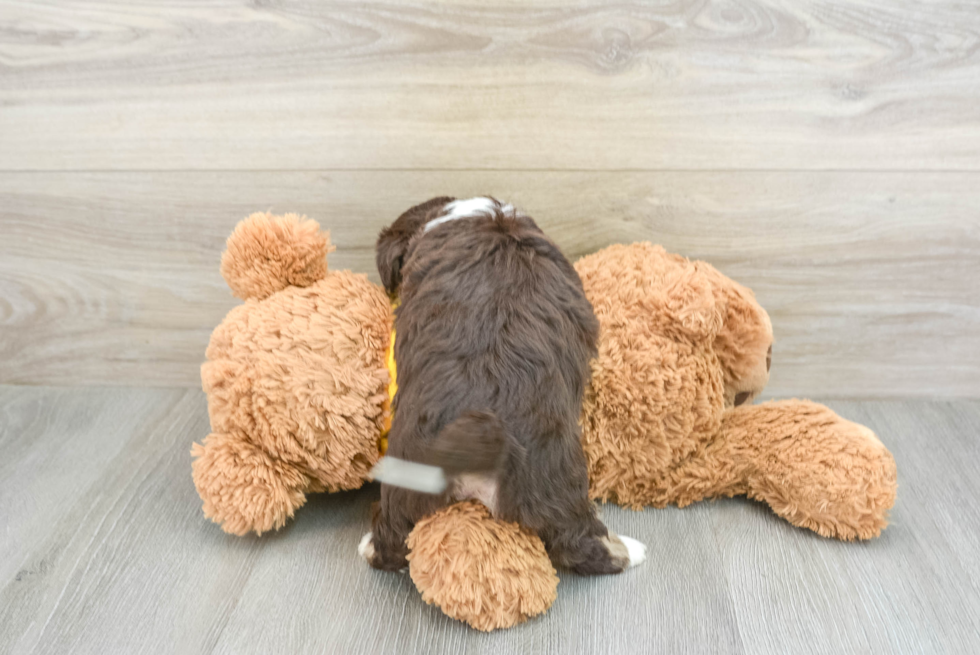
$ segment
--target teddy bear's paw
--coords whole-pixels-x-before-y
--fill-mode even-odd
[[[483,504],[467,500],[442,509],[418,522],[408,538],[410,574],[425,602],[436,605],[450,617],[463,621],[478,630],[487,631],[514,626],[546,611],[556,599],[559,579],[540,538],[517,524],[494,519]]]
[[[203,445],[195,444],[191,452],[193,458],[193,479],[202,501],[205,516],[219,524],[225,532],[241,536],[251,532],[259,534],[282,527],[305,502],[310,480],[288,463],[273,458],[251,443],[241,434],[213,433],[205,439]]]

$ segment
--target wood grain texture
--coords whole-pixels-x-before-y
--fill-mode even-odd
[[[980,496],[979,453],[980,406],[976,402],[938,403],[836,401],[829,404],[843,416],[872,427],[895,456],[899,474],[899,491],[890,526],[879,539],[854,545],[833,542],[769,519],[769,512],[757,504],[740,501],[719,501],[724,510],[712,514],[746,652],[830,653],[835,652],[890,653],[968,653],[980,649],[980,628],[976,620],[980,590],[976,554],[980,548],[980,513],[971,500]]]
[[[319,219],[339,249],[330,256],[331,266],[368,273],[374,280],[373,245],[377,232],[412,203],[438,194],[494,193],[526,208],[573,259],[611,243],[650,240],[688,256],[706,260],[753,289],[772,316],[776,336],[771,395],[856,396],[977,396],[980,392],[980,234],[980,174],[969,173],[651,172],[335,172],[0,173],[0,381],[10,383],[75,384],[199,385],[198,369],[210,332],[235,303],[217,270],[224,241],[238,219],[255,210],[296,211]]]
[[[286,529],[261,538],[230,538],[204,519],[190,477],[189,443],[207,433],[206,406],[199,391],[161,389],[68,389],[0,387],[0,512],[4,557],[0,565],[0,653],[265,653],[269,652],[418,653],[631,653],[968,653],[980,648],[975,616],[980,612],[980,569],[976,565],[980,512],[968,501],[980,494],[979,402],[835,402],[834,409],[873,428],[897,457],[901,488],[890,526],[880,539],[858,544],[839,543],[787,525],[758,503],[736,500],[636,513],[603,505],[602,516],[611,529],[640,539],[650,545],[650,560],[621,576],[586,579],[563,573],[556,604],[545,616],[515,629],[486,635],[469,629],[425,605],[406,576],[373,572],[356,557],[356,544],[369,524],[369,507],[378,489],[313,497]]]
[[[600,0],[433,4],[414,1],[357,3],[280,0],[275,2],[82,0],[78,2],[4,0],[0,7],[0,170],[190,169],[801,169],[980,170],[980,14],[972,3],[946,0],[923,4],[914,0],[689,0],[608,4]]]

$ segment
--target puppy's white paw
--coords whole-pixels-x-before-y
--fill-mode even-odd
[[[628,550],[629,562],[630,567],[636,566],[645,561],[647,549],[646,545],[632,538],[620,535],[619,538]]]
[[[357,550],[361,557],[368,561],[372,559],[374,555],[374,549],[372,541],[372,532],[368,532],[361,539]]]

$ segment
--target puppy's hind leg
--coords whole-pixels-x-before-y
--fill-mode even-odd
[[[629,560],[629,567],[637,566],[646,560],[647,550],[647,546],[638,540],[622,535],[610,535],[610,537],[618,539],[627,549]]]
[[[414,524],[405,513],[391,511],[390,498],[386,508],[383,503],[376,503],[373,509],[372,531],[365,534],[358,545],[358,553],[374,568],[387,571],[399,571],[408,567],[407,557],[408,551],[405,541]],[[383,488],[383,497],[387,490]]]
[[[556,564],[566,567],[580,575],[599,575],[619,573],[630,567],[642,563],[646,557],[646,546],[637,540],[611,533],[596,519],[597,527],[584,534],[578,529],[567,530],[554,536],[550,541],[549,553]]]
[[[382,477],[382,498],[375,510],[372,532],[362,538],[357,552],[374,568],[392,571],[402,570],[408,566],[406,539],[418,520],[445,505],[448,499],[477,498],[495,513],[499,472],[509,457],[521,457],[523,451],[506,432],[502,423],[493,413],[482,411],[467,411],[443,428],[429,447],[428,465],[419,467],[420,463],[404,462],[392,465],[383,475],[392,475],[387,481]],[[446,476],[451,481],[448,494],[437,491],[439,485],[416,485],[430,477],[425,470],[435,468],[444,487]]]

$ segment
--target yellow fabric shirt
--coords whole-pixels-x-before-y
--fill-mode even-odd
[[[389,374],[388,397],[387,403],[385,407],[386,412],[385,423],[382,431],[379,445],[379,449],[382,455],[386,454],[388,443],[387,437],[390,430],[393,416],[393,401],[397,391],[396,368],[394,350],[396,333],[394,327],[391,330],[390,340],[386,360],[386,364]],[[392,312],[396,309],[398,305],[397,298],[392,304]]]

